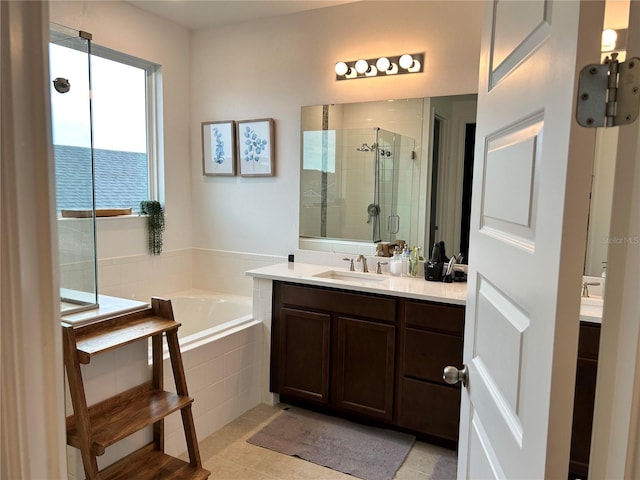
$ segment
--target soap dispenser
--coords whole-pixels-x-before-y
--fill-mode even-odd
[[[403,261],[400,255],[399,248],[398,250],[397,246],[390,261],[390,272],[392,276],[402,276]]]

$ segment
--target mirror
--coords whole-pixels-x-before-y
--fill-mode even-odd
[[[412,246],[422,246],[425,258],[434,242],[444,240],[449,255],[461,252],[467,260],[476,95],[459,95],[442,97],[390,100],[345,104],[306,106],[301,109],[301,153],[299,249],[375,254],[377,243],[405,240]],[[608,243],[616,240],[608,237],[618,127],[597,130],[584,275],[600,276],[605,268]]]
[[[615,168],[619,127],[596,128],[596,137],[593,167],[585,262],[584,275],[593,276],[601,276],[605,271],[607,260],[607,251],[610,243],[624,242],[624,239],[610,237],[610,222]],[[613,29],[618,34],[612,45],[606,46],[603,40],[601,61],[615,52],[619,61],[623,63],[626,59],[626,47],[627,31],[629,24],[629,0],[614,2],[606,0],[603,30]]]
[[[471,166],[473,161],[473,137],[475,129],[476,95],[459,95],[445,97],[401,99],[345,104],[302,106],[301,117],[300,248],[348,253],[375,253],[376,244],[404,240],[412,246],[424,247],[442,239],[451,253],[459,253],[468,239],[468,217],[463,214],[462,204],[470,198]]]
[[[609,235],[614,176],[619,127],[597,129],[592,179],[590,206],[584,274],[590,276],[601,276],[605,270],[607,262],[607,251],[609,243],[618,241]]]

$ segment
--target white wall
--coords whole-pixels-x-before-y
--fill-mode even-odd
[[[192,41],[191,94],[191,168],[194,217],[193,242],[195,247],[279,255],[296,250],[298,239],[299,168],[300,150],[300,107],[306,105],[471,93],[477,90],[482,2],[434,2],[365,1],[307,12],[196,31]],[[273,117],[276,122],[276,174],[275,178],[202,177],[200,122]],[[425,51],[425,74],[344,81],[336,81],[333,67],[336,61]]]

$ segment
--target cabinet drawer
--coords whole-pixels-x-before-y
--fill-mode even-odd
[[[279,291],[279,299],[282,304],[306,308],[321,311],[327,311],[395,323],[396,315],[396,300],[392,298],[382,297],[375,295],[359,294],[333,289],[328,289],[292,284],[280,283],[276,287]]]
[[[443,370],[447,365],[462,366],[463,346],[463,337],[409,328],[406,328],[404,341],[403,370],[402,375],[424,380],[429,380],[439,383],[445,383],[442,379]]]
[[[405,325],[415,327],[427,328],[441,331],[462,336],[464,328],[464,317],[465,311],[463,306],[451,306],[429,303],[409,301],[404,301],[404,313]]]
[[[441,386],[426,382],[405,378],[401,380],[400,395],[400,405],[398,411],[398,425],[448,440],[458,441],[460,398],[460,389],[446,386]]]

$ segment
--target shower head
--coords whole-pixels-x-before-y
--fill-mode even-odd
[[[56,91],[60,93],[67,93],[70,89],[70,84],[69,80],[64,78],[59,77],[53,80],[53,85]]]
[[[361,147],[357,147],[357,149],[355,150],[362,152],[367,152],[373,150],[365,143],[363,143]]]

